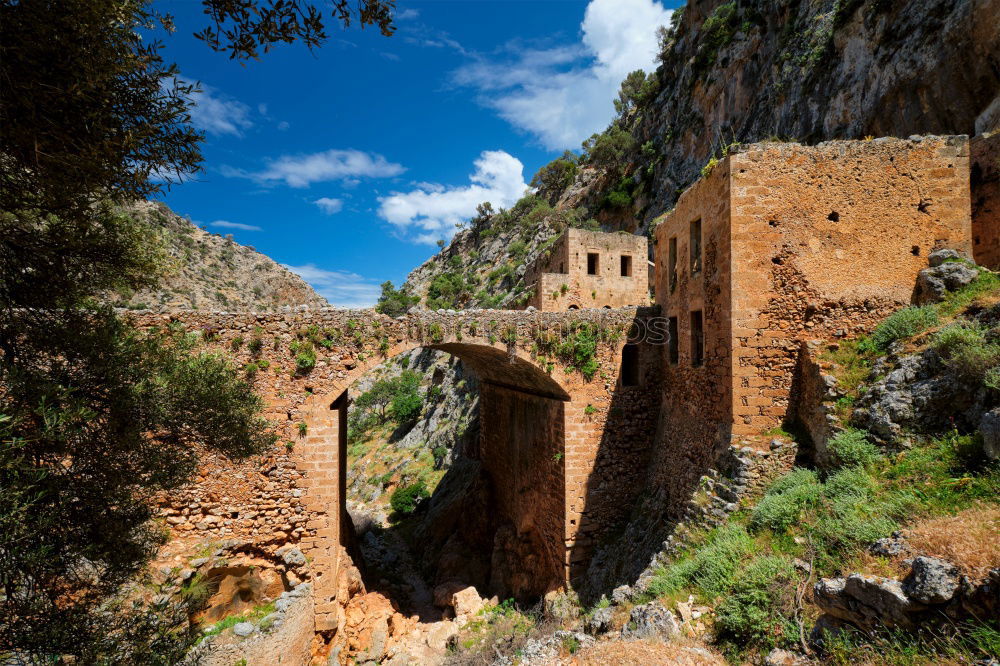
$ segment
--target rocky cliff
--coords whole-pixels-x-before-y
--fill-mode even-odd
[[[111,296],[115,303],[132,309],[161,308],[168,310],[272,311],[285,306],[323,307],[329,305],[306,282],[254,248],[238,244],[230,237],[210,233],[194,225],[191,221],[176,214],[163,203],[144,201],[132,205],[129,213],[150,226],[161,238],[168,255],[167,271],[157,289]]]
[[[411,273],[405,286],[428,306],[505,307],[524,299],[523,266],[568,224],[597,225],[609,231],[648,233],[651,220],[668,210],[711,159],[721,157],[731,144],[770,140],[815,143],[825,140],[921,134],[976,134],[1000,127],[1000,0],[818,0],[750,0],[744,3],[694,0],[676,14],[673,25],[662,28],[659,68],[640,85],[622,87],[629,101],[604,133],[587,141],[582,156],[562,156],[543,169],[532,182],[541,196],[527,197],[509,211],[482,213],[437,255]],[[462,298],[427,301],[440,293],[433,284],[465,294]]]

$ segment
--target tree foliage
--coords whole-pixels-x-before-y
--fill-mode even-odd
[[[239,458],[265,449],[275,440],[260,414],[262,403],[227,360],[200,347],[200,337],[180,331],[138,331],[99,300],[106,292],[152,285],[160,273],[163,248],[146,225],[121,212],[119,206],[158,191],[166,181],[198,169],[200,136],[189,124],[190,87],[178,81],[176,68],[161,61],[158,42],[141,39],[141,32],[156,25],[169,28],[169,19],[151,13],[142,0],[0,0],[0,652],[28,663],[176,663],[189,640],[184,609],[172,604],[146,604],[140,588],[144,567],[164,535],[152,519],[154,495],[183,483],[194,469],[199,445]]]
[[[390,497],[390,505],[394,512],[399,516],[405,516],[410,514],[414,511],[421,500],[429,496],[429,493],[423,480],[421,479],[410,485],[398,487]]]
[[[530,183],[531,187],[537,188],[542,195],[552,204],[573,182],[578,170],[578,156],[570,151],[565,151],[563,155],[542,167],[533,177]]]
[[[411,423],[418,418],[423,408],[423,397],[419,391],[420,381],[420,375],[411,370],[404,370],[398,378],[390,407],[394,420],[401,425]]]
[[[228,52],[231,59],[244,60],[258,58],[260,47],[267,53],[277,44],[300,41],[310,48],[318,47],[328,38],[322,10],[314,3],[307,0],[202,0],[204,12],[212,20],[212,24],[194,35],[215,51]],[[328,3],[334,23],[341,23],[346,29],[355,20],[362,26],[376,26],[384,36],[391,36],[395,31],[393,20],[395,0],[358,0],[354,8],[349,0],[333,0]]]
[[[616,124],[612,124],[605,132],[593,135],[583,143],[585,158],[588,163],[606,169],[617,178],[621,176],[629,158],[636,150],[636,141],[630,132],[620,127]]]
[[[419,302],[419,297],[409,294],[406,290],[405,286],[397,291],[391,281],[386,281],[381,286],[381,294],[378,302],[375,308],[377,312],[390,316],[395,317],[405,314],[411,307]]]
[[[104,233],[93,246],[89,234],[105,218],[104,211],[92,209],[96,194],[122,202],[160,192],[162,184],[196,171],[202,158],[197,145],[201,137],[188,122],[190,86],[179,82],[177,67],[163,63],[158,40],[144,41],[138,32],[158,21],[141,0],[75,0],[18,2],[1,0],[0,11],[0,211],[37,209],[43,217],[54,214],[60,218],[59,236],[35,236],[33,228],[13,239],[6,237],[11,228],[4,228],[4,259],[24,268],[31,262],[78,262],[59,271],[73,277],[95,258],[99,265],[81,278],[95,277],[115,252],[103,243],[118,237],[118,233]],[[71,287],[70,299],[79,295],[81,286],[67,282],[34,286],[50,288],[38,294],[45,298]],[[65,243],[72,243],[74,252],[62,253]]]
[[[652,73],[647,76],[643,70],[639,69],[629,73],[621,83],[617,97],[613,101],[615,109],[619,117],[627,115],[636,109],[644,106],[649,103],[658,91],[659,85],[656,75]]]

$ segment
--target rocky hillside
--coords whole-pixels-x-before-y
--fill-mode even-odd
[[[432,350],[418,349],[396,357],[360,378],[349,389],[353,402],[350,412],[348,436],[348,505],[357,525],[362,516],[369,516],[361,522],[387,525],[391,511],[390,498],[395,491],[419,484],[424,490],[420,495],[432,493],[453,460],[478,439],[478,378],[456,357]],[[414,378],[408,402],[405,375]]]
[[[660,65],[653,74],[628,76],[615,103],[619,113],[606,131],[585,141],[581,155],[569,153],[547,165],[532,180],[539,196],[528,196],[509,211],[495,212],[487,208],[442,251],[410,274],[405,286],[426,307],[502,307],[524,300],[523,267],[566,224],[596,225],[606,229],[648,234],[651,221],[668,210],[710,160],[723,156],[731,144],[770,140],[815,143],[825,140],[921,134],[976,134],[1000,127],[1000,0],[908,0],[900,3],[877,0],[749,0],[745,3],[700,0],[689,2],[661,32]]]
[[[161,236],[169,257],[167,272],[157,289],[115,295],[112,300],[125,307],[136,309],[159,308],[170,310],[273,311],[285,306],[323,307],[329,305],[306,282],[254,248],[238,244],[229,236],[222,236],[202,230],[161,203],[146,201],[133,205],[130,213],[147,223]]]

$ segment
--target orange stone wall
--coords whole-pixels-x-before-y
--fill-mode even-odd
[[[786,415],[800,340],[841,337],[871,330],[878,321],[910,301],[917,272],[927,266],[927,255],[936,248],[951,247],[972,256],[969,204],[969,150],[967,137],[924,137],[919,140],[830,141],[813,147],[770,143],[754,145],[729,157],[731,192],[734,434],[754,434],[779,425]]]
[[[670,363],[668,346],[661,347],[664,378],[662,383],[663,423],[653,466],[658,472],[657,486],[666,489],[672,501],[684,501],[694,483],[714,461],[723,445],[728,443],[734,408],[732,402],[733,380],[731,316],[731,242],[729,229],[730,199],[729,163],[723,161],[679,198],[673,211],[662,218],[655,230],[656,296],[664,317],[677,319],[677,363]],[[693,366],[691,316],[692,311],[702,311],[704,338],[704,363],[699,366]],[[701,220],[701,249],[700,270],[693,273],[691,258],[691,223]],[[677,254],[676,269],[672,277],[669,264],[670,240],[676,238]]]
[[[1000,269],[1000,130],[988,136],[982,135],[973,138],[970,144],[972,216],[973,251],[975,262],[994,270]]]

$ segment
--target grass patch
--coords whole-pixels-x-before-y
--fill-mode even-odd
[[[829,441],[828,448],[835,467],[842,467],[857,466],[866,467],[871,465],[881,458],[881,452],[878,447],[870,442],[866,432],[854,429],[848,429],[839,433]]]
[[[887,351],[890,345],[896,341],[912,337],[940,323],[937,307],[932,305],[918,307],[914,306],[904,308],[895,312],[880,323],[869,337],[859,343],[859,351],[863,353],[881,353]]]
[[[273,601],[268,603],[258,606],[247,612],[239,615],[231,616],[225,618],[216,623],[202,633],[202,639],[217,635],[241,622],[250,622],[255,623],[267,616],[275,611],[275,607]]]

